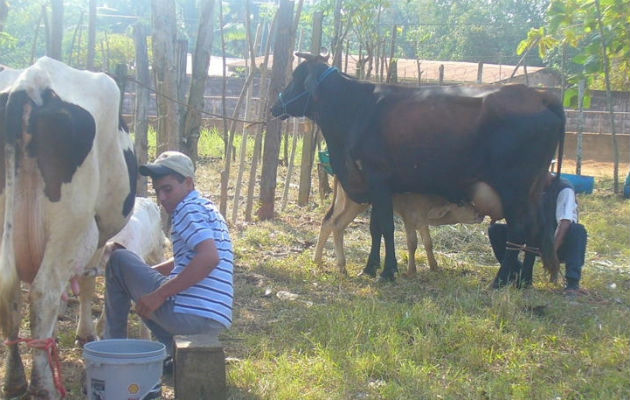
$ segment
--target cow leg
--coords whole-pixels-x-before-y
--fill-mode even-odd
[[[79,279],[79,288],[80,286],[79,299],[80,303],[79,308],[79,320],[76,332],[76,342],[82,347],[85,343],[93,341],[97,339],[96,331],[92,317],[92,300],[95,294],[95,277],[83,275]]]
[[[372,208],[372,221],[376,220],[376,224],[380,233],[377,237],[372,236],[372,252],[376,250],[380,250],[380,238],[382,234],[385,244],[385,265],[381,275],[381,280],[393,280],[397,271],[397,262],[395,253],[394,236],[393,207],[392,196],[386,185],[383,183],[379,185],[370,185],[370,189],[374,194]]]
[[[3,390],[5,398],[9,399],[22,396],[27,390],[27,383],[22,360],[19,351],[18,342],[7,346],[5,379],[4,380]],[[10,321],[10,332],[4,332],[4,336],[10,341],[15,341],[18,337],[21,318],[21,293],[19,281],[12,291],[11,298],[14,303],[10,308],[12,314],[8,317]]]
[[[533,282],[533,267],[535,260],[535,255],[531,253],[526,253],[524,259],[520,277],[518,283],[518,288],[524,288],[531,287]]]
[[[499,288],[517,281],[520,273],[521,265],[518,259],[519,250],[506,249],[501,262],[500,268],[492,284],[492,288]],[[507,241],[516,244],[525,244],[525,238],[524,231],[521,224],[508,222],[507,231]]]
[[[407,272],[403,275],[408,278],[413,278],[417,274],[415,259],[415,255],[417,248],[417,243],[418,243],[416,231],[412,223],[409,223],[403,218],[407,244],[408,254],[408,265]],[[424,236],[423,239],[424,242]]]
[[[419,229],[429,264],[430,270],[434,271],[438,270],[437,262],[434,256],[433,250],[432,239],[430,234],[429,225],[421,225]]]
[[[50,238],[39,270],[32,284],[30,296],[31,306],[30,315],[31,333],[32,339],[41,339],[54,338],[56,318],[58,314],[59,299],[71,277],[81,270],[80,266],[85,266],[95,252],[98,239],[98,231],[95,220],[91,219],[86,226],[82,224],[64,225],[69,229],[56,231]],[[29,392],[33,399],[59,399],[59,394],[54,385],[53,378],[46,350],[33,349],[33,360]]]

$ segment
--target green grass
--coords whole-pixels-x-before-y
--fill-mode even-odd
[[[291,189],[286,211],[278,209],[288,167],[283,163],[278,169],[276,208],[278,216],[274,221],[239,223],[231,227],[236,257],[234,325],[222,338],[226,350],[229,399],[630,399],[630,256],[628,203],[604,188],[612,187],[610,180],[598,181],[593,195],[579,195],[580,216],[590,235],[582,285],[591,293],[576,299],[564,298],[560,287],[548,283],[539,262],[535,265],[534,287],[526,290],[507,289],[496,291],[487,289],[498,268],[485,233],[489,224],[431,227],[439,271],[429,272],[423,248],[417,249],[418,275],[414,280],[398,278],[395,283],[382,284],[357,275],[364,266],[369,248],[368,217],[364,212],[346,230],[345,245],[349,276],[339,276],[333,259],[331,239],[327,244],[322,269],[311,261],[321,219],[331,199],[321,203],[317,191],[317,177],[313,175],[313,192],[308,207],[297,207],[295,187]],[[200,160],[197,173],[198,188],[218,202],[219,174],[223,167],[223,141],[215,131],[204,131],[200,143]],[[72,390],[68,400],[80,399],[81,350],[73,346],[75,319],[73,312],[57,325],[66,385]],[[401,222],[396,220],[396,247],[400,271],[406,269],[407,252]],[[172,384],[164,384],[165,399],[172,399]],[[250,160],[254,141],[250,135],[248,150]],[[0,365],[0,380],[4,375],[4,365]],[[29,328],[25,317],[23,328]]]
[[[628,233],[630,229],[628,203],[602,189],[591,196],[579,196],[582,222],[586,225],[590,238],[583,283],[591,295],[575,299],[564,298],[559,287],[548,283],[537,262],[534,288],[526,290],[507,289],[498,291],[486,289],[497,270],[485,233],[488,224],[432,228],[435,251],[441,271],[428,272],[422,248],[418,250],[419,274],[415,280],[398,279],[394,284],[381,284],[369,279],[356,277],[367,256],[369,240],[365,215],[358,217],[345,237],[350,277],[338,277],[332,256],[332,244],[327,245],[325,269],[318,269],[310,260],[323,206],[312,210],[295,208],[275,221],[251,225],[236,238],[237,260],[235,325],[224,337],[228,355],[236,358],[228,367],[231,399],[609,399],[630,398],[630,355],[630,274]],[[398,221],[396,237],[400,268],[404,268],[406,253],[403,234]],[[273,294],[284,290],[298,295],[296,300],[283,300]],[[241,279],[252,274],[261,280]]]

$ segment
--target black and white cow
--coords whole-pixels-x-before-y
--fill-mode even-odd
[[[70,278],[81,274],[96,250],[124,227],[134,207],[137,166],[131,139],[118,113],[120,93],[114,81],[104,74],[77,70],[45,56],[23,71],[2,70],[0,76],[0,138],[0,229],[2,241],[0,249],[0,324],[8,345],[5,380],[5,394],[9,399],[28,391],[33,398],[44,399],[63,397],[63,385],[58,376],[54,362],[50,363],[48,352],[55,354],[55,328],[60,298]],[[34,347],[31,380],[28,388],[18,347],[20,319],[20,281],[29,285],[30,319],[31,337],[24,340]]]

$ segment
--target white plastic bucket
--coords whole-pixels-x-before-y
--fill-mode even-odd
[[[86,343],[83,352],[83,357],[85,361],[87,394],[89,400],[141,400],[156,399],[161,397],[161,380],[163,361],[166,356],[165,346],[159,342],[135,339],[108,339]]]

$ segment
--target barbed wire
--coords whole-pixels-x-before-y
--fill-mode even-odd
[[[132,77],[127,75],[125,79],[134,83],[148,90],[156,95],[156,97],[160,97],[184,107],[188,110],[192,110],[200,113],[206,115],[217,118],[226,119],[232,121],[241,122],[247,124],[247,127],[262,124],[266,124],[272,120],[279,118],[277,117],[273,117],[268,120],[264,120],[252,121],[238,118],[230,117],[225,115],[208,112],[204,110],[196,109],[183,102],[166,95],[151,87]],[[117,81],[121,78],[113,74],[108,73],[108,75]]]

